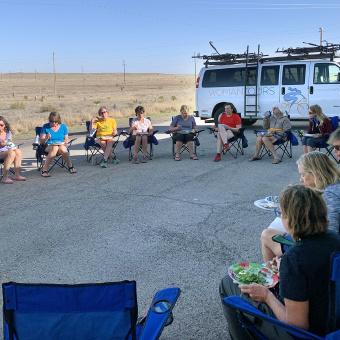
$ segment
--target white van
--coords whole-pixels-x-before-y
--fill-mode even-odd
[[[271,111],[274,103],[280,102],[285,104],[286,110],[292,120],[308,119],[308,107],[314,104],[320,105],[324,113],[328,116],[340,115],[340,66],[335,60],[334,46],[330,51],[323,45],[321,53],[311,54],[316,48],[305,48],[306,52],[301,55],[292,55],[294,50],[290,48],[288,56],[267,58],[263,57],[258,58],[254,53],[250,58],[248,53],[238,58],[233,55],[218,55],[197,57],[207,60],[204,67],[200,70],[196,85],[196,116],[205,119],[214,118],[216,124],[220,114],[224,111],[224,102],[232,102],[240,113],[243,125],[251,125],[267,111]],[[301,53],[301,47],[297,50]]]

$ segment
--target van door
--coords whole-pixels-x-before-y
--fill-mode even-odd
[[[280,98],[280,88],[279,81],[280,69],[280,65],[262,65],[261,69],[260,80],[260,86],[258,96],[258,111],[260,116],[267,111],[271,111],[274,104],[279,102]]]
[[[292,64],[294,63],[283,64],[282,71],[280,102],[284,103],[286,111],[291,117],[296,119],[306,117],[308,116],[308,96],[309,74],[310,62]]]
[[[325,61],[320,62],[315,62],[314,67],[311,67],[310,83],[309,92],[309,106],[316,104],[320,105],[325,115],[330,116],[340,115],[340,83],[337,78],[340,71],[339,65]]]

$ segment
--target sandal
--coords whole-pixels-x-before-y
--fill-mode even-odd
[[[180,161],[182,159],[180,157],[176,156],[175,159],[175,161]]]
[[[198,157],[195,155],[189,157],[194,160],[198,160]]]
[[[42,177],[47,177],[45,178],[50,177],[51,177],[51,176],[48,171],[42,171],[41,174]]]
[[[253,161],[259,160],[259,157],[254,156],[249,159],[247,160],[250,161],[250,162]]]
[[[76,173],[77,172],[73,165],[70,167],[68,168],[70,169],[68,169],[70,173]]]
[[[18,175],[20,176],[15,176],[14,175],[13,180],[20,181],[24,181],[27,179],[25,177]]]
[[[272,163],[272,164],[276,164],[280,163],[280,159],[276,158],[278,159],[274,159]]]
[[[1,179],[1,181],[0,182],[4,184],[13,184],[13,181],[11,179],[7,178],[8,179]]]

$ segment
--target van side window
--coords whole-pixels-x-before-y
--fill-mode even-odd
[[[260,84],[261,86],[270,85],[278,85],[279,81],[279,72],[280,66],[278,65],[276,66],[263,66],[261,72],[261,79]]]
[[[328,63],[316,63],[314,69],[314,75],[313,80],[314,84],[329,84],[331,83],[338,84],[340,83],[337,79],[338,73],[340,72],[340,68],[337,65]]]
[[[305,84],[305,80],[306,66],[305,64],[298,64],[296,65],[285,65],[283,66],[282,85],[300,85]]]
[[[230,87],[245,86],[246,76],[245,67],[240,67],[238,68],[211,69],[205,71],[202,82],[202,88],[221,87]],[[247,85],[256,85],[256,68],[248,68],[249,74]]]

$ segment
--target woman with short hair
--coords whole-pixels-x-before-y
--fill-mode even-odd
[[[297,185],[287,187],[281,194],[279,200],[283,224],[287,232],[291,234],[296,243],[283,255],[279,265],[280,289],[278,298],[265,286],[255,283],[248,285],[236,285],[228,275],[223,278],[220,287],[220,293],[221,299],[233,295],[240,296],[267,315],[277,319],[292,326],[303,329],[320,336],[326,336],[329,302],[329,292],[330,262],[332,253],[340,250],[340,237],[328,231],[327,209],[320,192],[306,186]],[[222,304],[223,312],[227,320],[231,340],[247,340],[251,338],[241,324],[238,319],[236,310]],[[281,329],[264,322],[257,322],[255,317],[248,320],[268,339],[294,339],[293,336]]]
[[[43,148],[43,151],[47,153],[46,159],[41,173],[41,176],[46,178],[51,176],[49,173],[49,167],[53,160],[57,155],[61,155],[68,167],[69,172],[73,174],[77,172],[72,163],[66,145],[69,141],[68,140],[68,131],[66,125],[61,122],[61,115],[57,112],[51,112],[49,115],[49,123],[44,124],[41,130],[40,137],[39,141]]]
[[[284,116],[285,110],[284,104],[280,103],[278,104],[274,104],[272,110],[273,114],[270,113],[265,116],[263,120],[263,127],[268,130],[268,134],[262,135],[258,135],[257,138],[255,148],[255,154],[248,161],[255,161],[260,159],[259,154],[264,143],[267,148],[274,156],[273,164],[277,164],[281,161],[278,156],[275,150],[274,143],[280,140],[286,141],[287,137],[285,131],[292,129],[290,119],[286,116]]]

